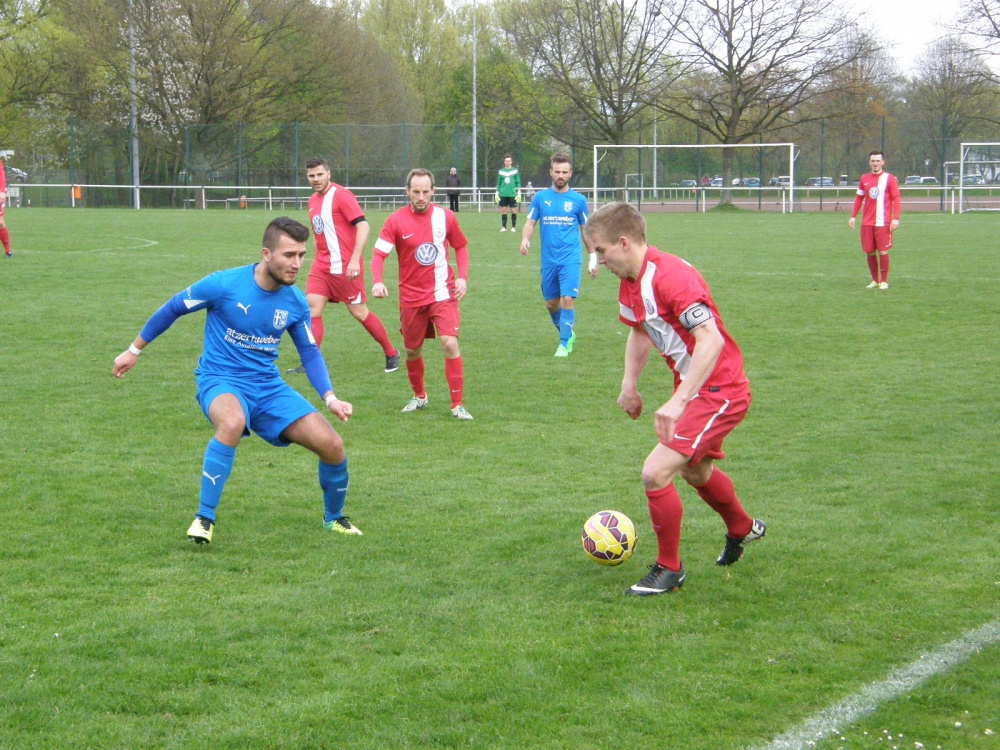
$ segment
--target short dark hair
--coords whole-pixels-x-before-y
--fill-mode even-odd
[[[878,149],[874,149],[876,150],[872,150],[869,154],[869,157],[876,155],[881,155],[884,161],[885,157],[885,156],[882,150]]]
[[[431,182],[431,187],[434,188],[435,184],[434,176],[432,172],[426,169],[418,168],[413,168],[408,174],[406,180],[406,188],[409,189],[411,184],[412,178],[418,176],[425,176],[430,178]]]
[[[566,155],[562,153],[557,152],[552,155],[550,159],[550,167],[558,163],[564,163],[569,164],[572,166],[570,158]]]
[[[275,219],[270,222],[264,232],[262,246],[273,251],[276,247],[282,235],[287,236],[299,243],[305,243],[310,234],[308,227],[289,217],[282,216]]]
[[[507,153],[508,154],[505,154],[503,158],[504,160],[509,159],[513,160],[511,154]]]
[[[330,168],[328,162],[324,159],[316,157],[317,158],[311,158],[305,162],[305,166],[306,170],[313,169],[320,166],[325,167],[330,172]]]

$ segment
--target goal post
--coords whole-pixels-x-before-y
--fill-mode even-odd
[[[622,193],[627,201],[631,191],[638,196],[641,205],[644,193],[656,196],[660,193],[680,194],[685,187],[685,195],[693,195],[694,201],[688,200],[687,204],[695,210],[705,211],[705,200],[710,196],[722,198],[723,193],[745,192],[747,201],[761,211],[764,200],[776,210],[790,213],[795,211],[795,161],[798,155],[797,144],[790,142],[778,143],[700,144],[594,144],[593,149],[593,188],[592,203],[594,212],[604,203],[611,202],[616,194]],[[719,184],[718,174],[708,185],[702,185],[702,179],[708,179],[708,173],[702,173],[702,154],[711,154],[711,163],[716,163],[721,149],[735,149],[734,164],[746,157],[753,158],[745,149],[757,150],[759,166],[751,171],[755,178],[740,179],[738,184]],[[602,188],[600,184],[600,164],[610,153],[635,150],[639,167],[633,170],[631,166],[623,168],[623,184]],[[664,151],[671,153],[697,155],[697,180],[693,168],[687,179],[676,179],[684,171],[675,169],[672,181],[669,169],[658,170],[660,155]],[[642,175],[643,153],[652,160],[653,187],[647,187]],[[670,210],[685,210],[680,200],[672,203],[661,201],[656,204]],[[766,150],[769,154],[768,158],[770,179],[764,176],[763,154]],[[666,177],[662,184],[657,184],[657,173]]]
[[[960,157],[958,174],[959,214],[974,211],[1000,211],[1000,142],[961,142],[960,147]]]

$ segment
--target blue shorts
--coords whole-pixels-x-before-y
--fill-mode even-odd
[[[252,382],[214,376],[196,377],[197,391],[196,397],[205,416],[209,416],[209,404],[221,394],[232,394],[239,400],[246,420],[246,427],[242,436],[250,435],[251,431],[269,443],[278,447],[286,447],[290,444],[279,436],[292,423],[309,414],[317,411],[307,400],[278,377],[266,382]]]
[[[564,265],[544,267],[541,268],[541,290],[545,301],[561,297],[577,298],[581,275],[581,263]]]

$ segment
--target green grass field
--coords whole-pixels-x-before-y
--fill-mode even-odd
[[[184,318],[153,344],[124,382],[110,377],[111,364],[162,301],[210,271],[254,261],[268,213],[209,212],[24,209],[7,212],[16,257],[0,264],[0,493],[4,534],[0,553],[0,748],[637,748],[713,750],[759,746],[809,716],[1000,614],[1000,538],[997,521],[1000,266],[995,215],[907,215],[895,239],[888,292],[866,291],[867,269],[844,214],[780,216],[736,213],[650,216],[650,241],[691,261],[708,280],[727,326],[743,350],[755,400],[749,416],[727,441],[725,467],[749,513],[768,521],[769,534],[729,570],[715,567],[725,527],[686,485],[682,554],[689,580],[678,594],[637,600],[622,595],[656,556],[639,471],[654,442],[651,414],[670,394],[668,370],[651,360],[640,384],[647,412],[633,423],[617,407],[626,329],[617,322],[617,281],[606,273],[581,285],[575,352],[565,361],[551,357],[558,341],[538,293],[538,255],[523,259],[495,215],[460,214],[472,258],[461,330],[469,424],[450,418],[439,346],[425,347],[430,408],[407,416],[398,412],[410,395],[405,373],[382,374],[382,353],[342,308],[327,308],[324,352],[338,396],[354,403],[355,416],[341,427],[352,469],[347,511],[366,534],[358,539],[323,533],[315,457],[299,448],[275,449],[255,437],[243,441],[221,504],[213,545],[198,548],[184,540],[197,500],[201,455],[212,431],[195,403],[192,371],[200,349],[203,313]],[[1000,648],[993,647],[840,733],[821,747],[1000,748]],[[592,512],[611,507],[629,514],[639,529],[638,553],[617,569],[595,566],[580,551],[579,529]],[[399,342],[395,296],[370,304]],[[279,366],[294,367],[298,357],[286,338]],[[302,377],[291,382],[316,404],[320,402]]]

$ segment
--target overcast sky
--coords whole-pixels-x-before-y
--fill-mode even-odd
[[[954,22],[960,5],[960,0],[872,0],[868,2],[853,1],[854,7],[866,11],[869,22],[892,49],[893,54],[903,72],[909,74],[915,61],[927,44],[942,35],[944,26]]]

